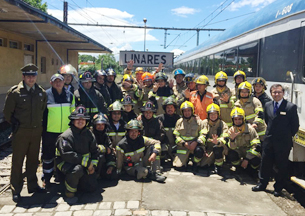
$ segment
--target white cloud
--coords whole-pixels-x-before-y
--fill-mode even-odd
[[[134,42],[144,41],[144,29],[130,28],[101,27],[93,26],[81,26],[71,25],[71,27],[91,38],[112,50],[114,54],[118,57],[119,50],[125,49],[130,50],[132,49],[131,43]],[[115,9],[107,8],[82,8],[84,9],[70,10],[68,12],[68,23],[82,23],[114,25],[143,25],[143,22],[138,23],[133,20],[133,15],[126,12]],[[48,13],[62,21],[63,15],[62,11],[58,10],[48,10]],[[146,34],[146,41],[158,41],[155,37],[149,34],[150,30],[147,29]]]
[[[172,13],[175,15],[183,17],[187,17],[187,15],[191,15],[199,12],[200,10],[192,8],[188,8],[188,7],[183,6],[179,8],[171,9]]]
[[[229,10],[234,11],[236,11],[243,7],[248,6],[250,6],[257,9],[258,10],[266,6],[275,1],[276,0],[241,0],[237,2],[234,2],[230,5]]]

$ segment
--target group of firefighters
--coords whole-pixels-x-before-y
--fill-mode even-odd
[[[162,174],[162,164],[164,160],[171,161],[174,168],[180,171],[185,171],[191,164],[195,173],[201,167],[212,167],[214,172],[221,175],[224,160],[237,168],[256,170],[259,166],[261,159],[261,147],[266,129],[264,118],[263,105],[271,100],[265,92],[266,88],[266,82],[262,77],[255,78],[251,84],[247,81],[246,74],[239,70],[234,75],[235,88],[231,89],[227,87],[228,75],[222,71],[215,74],[213,90],[209,91],[210,82],[207,76],[203,75],[196,76],[192,73],[187,74],[179,68],[173,71],[175,81],[169,80],[167,75],[158,69],[155,73],[145,72],[142,67],[137,67],[134,77],[132,73],[133,65],[131,61],[124,71],[123,77],[119,84],[115,83],[116,73],[111,67],[105,70],[97,71],[93,74],[86,72],[77,77],[77,70],[71,65],[65,65],[61,67],[59,73],[54,74],[50,81],[51,87],[45,91],[40,86],[36,85],[36,89],[31,88],[31,82],[26,76],[32,77],[37,75],[38,68],[34,64],[27,65],[21,69],[24,76],[23,82],[9,90],[4,110],[5,119],[13,124],[15,136],[19,134],[29,132],[20,130],[23,126],[21,120],[17,121],[12,110],[16,109],[12,101],[21,100],[22,88],[26,89],[29,95],[34,94],[28,102],[26,98],[19,103],[28,106],[32,105],[32,109],[18,117],[27,119],[28,115],[40,115],[33,107],[38,106],[43,110],[42,119],[42,140],[43,188],[38,187],[34,177],[28,184],[33,188],[28,188],[29,192],[44,192],[44,188],[51,187],[50,181],[55,172],[57,178],[63,178],[65,185],[65,195],[72,198],[78,190],[93,191],[97,188],[97,178],[118,179],[123,171],[139,180],[147,178],[163,183],[166,179]],[[14,201],[19,201],[22,187],[22,176],[16,173],[20,171],[25,154],[13,156],[12,174],[11,181]],[[72,83],[74,79],[78,80],[79,88],[75,91]],[[33,97],[38,88],[40,97]],[[13,142],[21,142],[21,138]]]

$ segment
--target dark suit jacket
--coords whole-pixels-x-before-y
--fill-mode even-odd
[[[267,125],[266,138],[265,136],[264,145],[266,148],[269,145],[274,145],[275,148],[284,149],[290,149],[292,146],[292,138],[298,130],[299,126],[299,120],[297,112],[297,107],[295,104],[291,103],[284,99],[281,104],[275,116],[273,113],[274,107],[274,100],[266,103],[264,112],[265,114],[265,121]]]

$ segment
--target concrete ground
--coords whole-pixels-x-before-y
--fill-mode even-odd
[[[54,184],[50,193],[29,195],[24,187],[22,193],[23,199],[21,203],[17,205],[11,200],[11,193],[8,191],[0,196],[0,214],[13,216],[26,215],[50,215],[63,216],[78,215],[84,216],[91,215],[148,215],[199,216],[266,215],[274,215],[279,216],[287,214],[270,198],[270,195],[265,192],[252,192],[251,187],[256,183],[246,175],[233,175],[227,174],[225,178],[215,174],[208,176],[207,171],[200,171],[196,176],[191,172],[179,172],[172,169],[164,173],[167,177],[166,183],[160,183],[147,181],[143,182],[137,182],[126,176],[117,182],[100,181],[100,187],[96,192],[88,194],[78,194],[77,197],[70,199],[63,198],[59,192],[61,187]],[[305,215],[305,211],[301,215]]]

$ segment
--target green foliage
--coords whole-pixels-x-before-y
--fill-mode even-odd
[[[123,69],[115,59],[114,55],[112,54],[107,54],[103,55],[99,55],[97,58],[93,56],[89,55],[79,55],[79,63],[82,62],[86,62],[91,61],[95,63],[95,66],[92,65],[88,66],[81,66],[81,70],[84,71],[88,71],[93,72],[93,71],[101,69],[101,65],[103,65],[103,70],[108,69],[106,68],[112,67],[117,73],[121,73],[123,70]]]
[[[47,11],[47,5],[46,1],[44,4],[42,4],[42,0],[22,0],[25,2],[36,8],[41,10],[42,11],[46,13]]]

